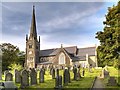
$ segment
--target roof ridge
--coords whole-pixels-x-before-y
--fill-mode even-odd
[[[84,49],[87,48],[85,49],[90,48],[95,48],[97,46],[92,46],[88,47],[78,48],[79,49]]]

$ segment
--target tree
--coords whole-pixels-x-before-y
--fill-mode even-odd
[[[18,47],[13,45],[9,43],[2,43],[4,44],[0,44],[0,45],[2,52],[2,69],[3,71],[9,68],[7,67],[13,63],[17,63],[18,59],[19,61],[18,53],[20,52]]]
[[[119,55],[118,52],[120,52],[120,0],[117,5],[117,6],[110,7],[108,8],[108,12],[106,16],[104,17],[106,17],[106,21],[103,22],[104,26],[105,24],[103,31],[100,31],[96,33],[96,39],[97,37],[100,42],[100,47],[99,45],[97,49],[98,55],[98,61],[100,66],[110,65],[113,66],[117,67],[119,66],[118,59]]]

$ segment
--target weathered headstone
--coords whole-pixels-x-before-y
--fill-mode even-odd
[[[64,84],[64,85],[68,85],[68,81],[69,83],[68,78],[69,78],[68,75],[68,69],[65,69],[63,74]]]
[[[16,68],[15,71],[15,81],[16,83],[20,83],[21,79],[20,74],[20,70],[19,72]]]
[[[10,72],[6,74],[5,77],[5,81],[13,81],[13,76]]]
[[[52,72],[52,79],[55,79],[55,69],[53,67]]]
[[[33,85],[37,84],[37,73],[34,68],[32,70],[31,68],[30,77],[31,81],[31,85]]]
[[[44,82],[44,70],[42,68],[39,73],[39,82],[42,83]]]
[[[56,76],[55,83],[55,88],[57,89],[62,88],[62,76]]]
[[[90,64],[89,68],[89,72],[92,73],[92,64]]]
[[[117,84],[115,77],[110,77],[108,81],[108,84],[106,85],[114,86],[118,85]]]
[[[77,68],[74,68],[74,80],[77,80]]]
[[[80,73],[80,69],[79,67],[77,74],[77,79],[78,81],[81,77]]]
[[[29,86],[29,72],[26,70],[22,70],[21,73],[21,86],[19,87],[24,88],[28,86]]]

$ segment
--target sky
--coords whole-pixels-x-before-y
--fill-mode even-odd
[[[80,48],[84,47],[88,47],[92,46],[99,45],[99,40],[95,38],[96,34],[98,31],[102,31],[104,27],[103,22],[104,20],[105,22],[105,16],[107,12],[108,7],[112,7],[112,6],[117,4],[117,2],[2,2],[2,4],[0,4],[1,7],[2,5],[2,21],[0,18],[0,22],[2,25],[2,40],[0,40],[0,43],[10,43],[18,47],[21,51],[25,51],[26,44],[26,40],[25,37],[27,33],[29,37],[30,30],[30,26],[32,17],[32,6],[35,5],[36,22],[37,26],[37,33],[40,38],[41,38],[40,47],[41,50],[45,49],[56,48],[60,48],[63,43],[63,47],[74,46],[76,46]]]

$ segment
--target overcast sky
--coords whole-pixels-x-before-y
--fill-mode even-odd
[[[2,19],[0,22],[2,21],[2,41],[0,41],[0,43],[10,43],[19,47],[21,51],[22,50],[25,51],[25,46],[26,40],[25,38],[26,34],[29,34],[32,15],[32,6],[34,3],[35,7],[37,30],[38,36],[41,36],[41,44],[40,48],[43,49],[55,48],[59,48],[62,43],[64,47],[68,46],[72,46],[85,47],[94,46],[95,44],[99,45],[99,42],[95,37],[96,32],[99,31],[103,30],[103,22],[105,19],[105,14],[107,14],[107,8],[112,6],[116,4],[115,2],[67,2],[41,2],[37,3],[29,2],[3,2],[2,5]]]

